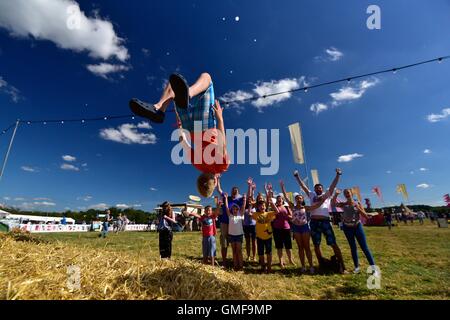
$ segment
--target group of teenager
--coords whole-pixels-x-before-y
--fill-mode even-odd
[[[360,271],[356,245],[358,241],[371,266],[375,269],[373,258],[368,248],[359,216],[366,214],[361,204],[354,200],[350,189],[344,190],[345,201],[338,200],[339,193],[335,189],[342,171],[337,169],[335,178],[329,189],[325,191],[321,184],[314,185],[314,191],[309,190],[298,174],[294,174],[297,181],[306,195],[296,194],[293,204],[285,195],[274,195],[271,184],[265,185],[264,194],[256,194],[256,187],[252,179],[248,179],[248,193],[241,196],[237,187],[233,188],[230,195],[223,192],[220,185],[220,176],[228,170],[230,162],[227,151],[226,136],[222,107],[215,98],[213,82],[210,74],[203,72],[191,86],[182,75],[175,73],[170,76],[158,103],[148,103],[135,98],[129,101],[130,109],[137,115],[156,123],[163,123],[169,106],[174,103],[180,142],[184,151],[189,157],[193,166],[201,173],[196,181],[199,194],[206,198],[211,197],[215,189],[219,192],[214,210],[210,205],[205,208],[205,214],[197,217],[201,220],[203,237],[203,259],[205,263],[215,264],[216,241],[216,218],[220,223],[220,241],[222,261],[226,261],[228,246],[232,248],[234,269],[239,270],[243,268],[242,244],[245,236],[247,257],[254,259],[257,250],[261,269],[266,272],[272,272],[272,241],[274,240],[281,267],[284,267],[283,248],[285,249],[289,262],[293,264],[291,233],[297,242],[302,270],[306,270],[306,257],[310,273],[314,272],[310,242],[311,238],[319,265],[325,264],[320,247],[322,233],[325,237],[326,243],[333,248],[335,258],[339,265],[339,272],[344,272],[345,268],[340,248],[337,244],[330,220],[329,209],[331,205],[342,208],[343,230],[351,248],[356,273]],[[170,205],[166,202],[162,205],[163,215],[158,226],[162,258],[170,257],[172,236],[171,223],[177,223]],[[305,197],[309,198],[309,207],[305,202]],[[280,188],[285,192],[283,183]]]
[[[285,267],[284,250],[289,264],[294,265],[292,238],[297,245],[302,272],[314,273],[315,271],[310,243],[312,241],[319,268],[325,265],[327,259],[323,257],[320,245],[323,235],[327,245],[332,248],[340,273],[345,273],[345,266],[340,248],[337,243],[330,217],[330,207],[341,208],[341,226],[350,247],[355,273],[360,273],[357,245],[358,243],[373,271],[376,272],[374,259],[368,247],[360,216],[366,216],[366,212],[361,203],[354,199],[351,189],[343,189],[344,199],[340,199],[341,192],[336,187],[343,171],[336,168],[336,176],[327,191],[321,184],[314,185],[314,191],[310,190],[296,171],[294,177],[306,196],[294,192],[293,203],[289,198],[283,181],[280,181],[281,194],[274,195],[272,184],[264,185],[264,193],[256,193],[256,186],[251,177],[247,181],[247,193],[240,195],[238,187],[233,187],[230,195],[223,191],[218,177],[217,189],[219,196],[215,197],[216,207],[206,206],[203,215],[191,214],[200,220],[202,227],[202,241],[203,263],[216,265],[216,246],[217,224],[220,224],[220,244],[222,263],[226,266],[228,250],[231,246],[233,266],[236,271],[242,270],[244,265],[243,250],[244,240],[247,261],[256,261],[256,253],[262,272],[272,272],[272,250],[274,242],[281,269]],[[167,257],[172,236],[166,227],[160,230],[160,240],[161,258]],[[162,205],[164,214],[160,224],[166,226],[175,221],[171,215],[170,203],[166,202]],[[306,204],[305,198],[309,198],[309,205]]]

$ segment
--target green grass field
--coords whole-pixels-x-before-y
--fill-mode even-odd
[[[244,278],[246,282],[257,288],[259,298],[264,299],[450,299],[450,229],[442,229],[430,223],[421,226],[417,224],[395,227],[390,231],[384,227],[365,227],[369,246],[382,273],[381,288],[369,290],[366,285],[368,276],[364,273],[339,275],[329,274],[301,275],[296,267],[289,266],[283,271],[275,264],[273,274],[260,274],[256,263],[246,263],[244,272],[237,272],[238,276]],[[142,259],[154,260],[159,258],[157,233],[148,233],[127,232],[116,234],[110,233],[107,239],[99,239],[96,233],[62,234],[42,234],[37,237],[73,246],[93,248],[110,251],[122,251]],[[175,233],[173,244],[173,259],[187,259],[201,262],[201,234],[197,232],[187,232],[183,233]],[[352,270],[352,262],[349,247],[342,232],[335,229],[339,244],[342,249],[347,269]],[[368,266],[363,253],[359,251],[362,271]],[[331,250],[323,245],[324,256],[331,256]],[[278,263],[278,259],[274,255],[274,264]],[[298,255],[295,254],[296,261],[299,265]],[[296,244],[293,250],[296,254]]]

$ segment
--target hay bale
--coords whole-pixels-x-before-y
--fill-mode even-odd
[[[76,299],[233,299],[251,299],[255,297],[253,287],[237,275],[220,269],[186,260],[162,261],[144,261],[137,256],[121,253],[74,246],[60,243],[37,243],[33,241],[16,241],[14,236],[1,236],[0,241],[0,299],[42,299],[47,300]],[[80,287],[75,289],[68,284],[72,275],[67,273],[73,265],[79,272]]]

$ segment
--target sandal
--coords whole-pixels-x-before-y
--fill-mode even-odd
[[[153,105],[147,103],[135,98],[134,98],[130,100],[129,105],[134,114],[148,119],[156,123],[164,123],[165,113],[159,110]]]
[[[180,108],[185,109],[188,107],[189,103],[189,87],[186,80],[185,79],[182,75],[175,73],[170,76],[169,80],[171,87],[175,94],[175,98],[174,99],[176,106]]]

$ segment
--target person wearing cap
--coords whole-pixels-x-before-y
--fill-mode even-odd
[[[159,234],[159,247],[161,260],[165,258],[171,259],[173,234],[172,229],[172,223],[178,223],[175,219],[174,213],[171,206],[169,202],[166,201],[161,205],[162,209],[162,215],[159,220],[159,224],[157,230]]]

